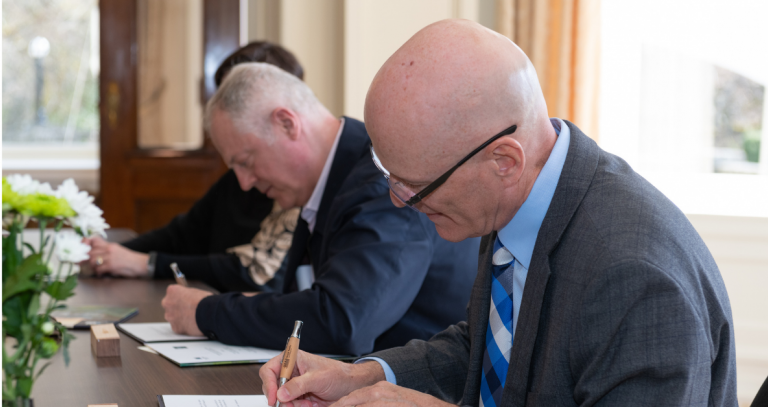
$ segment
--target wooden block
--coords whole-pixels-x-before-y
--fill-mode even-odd
[[[91,344],[92,352],[98,357],[105,357],[120,356],[120,348],[119,335],[114,325],[115,324],[105,324],[101,325],[91,325]]]

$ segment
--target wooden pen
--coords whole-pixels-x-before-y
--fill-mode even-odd
[[[172,269],[176,283],[185,287],[189,286],[188,285],[185,275],[182,273],[178,266],[176,262],[174,262],[170,264],[170,268]]]
[[[295,366],[300,340],[301,330],[303,325],[303,321],[297,320],[295,323],[293,331],[290,337],[288,338],[285,351],[282,358],[278,389],[284,385],[291,377]],[[275,407],[280,407],[280,402],[276,401]]]

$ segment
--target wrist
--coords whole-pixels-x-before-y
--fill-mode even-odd
[[[136,258],[135,262],[134,271],[137,277],[152,276],[149,272],[150,267],[154,268],[154,264],[151,266],[148,264],[153,260],[150,255],[143,253],[136,253]]]
[[[386,381],[385,371],[379,363],[373,360],[365,361],[359,363],[346,365],[350,370],[349,375],[359,386],[358,388],[370,386],[382,381]]]

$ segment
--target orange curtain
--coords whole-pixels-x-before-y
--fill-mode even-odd
[[[526,52],[536,69],[548,107],[549,116],[570,120],[593,139],[598,140],[598,109],[600,50],[600,0],[497,0],[497,28],[500,33],[510,38]]]

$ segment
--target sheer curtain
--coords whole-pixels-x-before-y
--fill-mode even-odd
[[[593,139],[598,140],[598,109],[600,50],[600,0],[497,0],[497,31],[516,42],[530,58],[536,69],[548,107],[549,115],[572,121]]]

